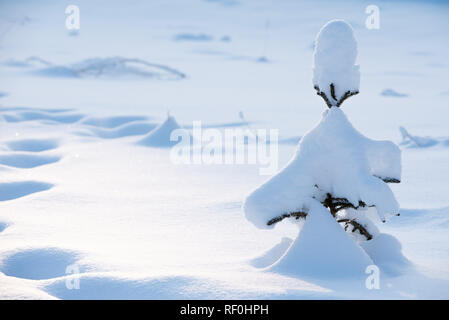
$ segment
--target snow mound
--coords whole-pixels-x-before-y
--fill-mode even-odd
[[[3,119],[7,122],[13,123],[17,122],[34,121],[39,121],[47,123],[60,124],[69,124],[77,122],[85,116],[81,114],[60,114],[56,112],[49,111],[43,110],[38,110],[36,111],[26,111],[16,112],[12,114],[4,114]]]
[[[3,232],[9,225],[8,223],[0,221],[0,232]]]
[[[137,143],[144,146],[153,147],[158,147],[162,148],[167,147],[171,147],[177,144],[179,141],[171,141],[170,137],[172,132],[173,131],[181,128],[173,116],[168,116],[166,120],[151,131],[142,140]]]
[[[383,96],[388,97],[398,97],[396,98],[408,97],[408,94],[398,92],[392,89],[386,89],[381,92],[382,97]]]
[[[145,121],[137,121],[135,122],[126,123],[117,127],[111,129],[107,128],[95,127],[87,131],[78,131],[74,133],[81,136],[95,136],[104,139],[114,139],[126,137],[131,136],[144,135],[150,132],[156,127],[156,124]]]
[[[67,278],[59,278],[46,284],[45,289],[50,294],[61,299],[68,299],[72,300],[81,299],[93,300],[100,299],[133,299],[137,300],[146,299],[185,299],[188,297],[206,297],[205,293],[194,291],[199,281],[193,277],[181,276],[173,276],[148,278],[144,279],[131,279],[127,278],[122,275],[112,276],[108,274],[91,274],[87,273],[80,276],[80,285],[78,290],[67,290],[66,284]],[[199,287],[204,290],[200,285]]]
[[[26,68],[45,67],[49,66],[52,64],[50,62],[43,59],[37,56],[31,56],[24,60],[9,59],[3,63],[5,66],[19,68]]]
[[[14,140],[6,142],[6,144],[10,150],[15,151],[38,152],[46,151],[50,150],[55,149],[59,146],[58,140],[50,139],[22,139],[20,140]]]
[[[337,198],[345,198],[355,206],[359,206],[359,202],[363,201],[367,206],[375,206],[381,220],[385,220],[387,216],[397,214],[399,206],[390,188],[383,180],[400,180],[401,168],[401,156],[400,149],[391,142],[370,140],[357,131],[348,120],[343,112],[335,106],[323,112],[321,122],[302,138],[295,155],[286,166],[280,172],[250,194],[246,199],[243,206],[246,218],[258,227],[263,229],[273,227],[267,223],[275,217],[300,211],[307,212],[315,199],[322,201],[328,192]]]
[[[342,20],[331,20],[322,27],[315,40],[313,75],[313,83],[316,88],[325,93],[328,98],[333,101],[333,106],[347,91],[354,92],[359,92],[360,77],[359,66],[355,65],[357,54],[357,43],[354,36],[352,27],[346,22]],[[331,94],[330,86],[332,83],[335,88],[335,94]]]
[[[164,65],[151,63],[141,59],[131,58],[118,57],[96,58],[92,58],[68,65],[56,65],[37,57],[31,57],[23,61],[15,60],[9,60],[3,63],[10,67],[14,67],[31,68],[33,73],[40,76],[52,77],[75,78],[121,78],[125,77],[138,78],[151,78],[161,80],[179,80],[185,78],[185,74],[173,68]]]
[[[96,117],[90,117],[82,121],[83,124],[85,124],[96,127],[112,129],[131,122],[138,121],[144,121],[148,119],[148,117],[142,116],[114,116],[110,117],[104,117],[100,118]]]
[[[257,268],[264,268],[269,266],[278,261],[280,257],[284,254],[291,245],[293,240],[285,236],[277,245],[270,249],[260,256],[251,260],[250,263],[253,266]]]
[[[271,271],[288,275],[312,277],[363,277],[367,266],[374,264],[370,258],[357,243],[353,241],[335,221],[328,211],[318,201],[313,201],[306,221],[296,240],[285,255],[274,265],[269,269]]]

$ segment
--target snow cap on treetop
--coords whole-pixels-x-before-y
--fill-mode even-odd
[[[339,106],[338,102],[347,92],[356,93],[359,91],[360,76],[359,70],[359,66],[355,65],[357,54],[357,43],[351,26],[346,22],[342,20],[331,20],[322,27],[316,38],[315,43],[313,73],[313,83],[316,90],[325,94],[331,105],[335,105]],[[334,92],[331,91],[331,85],[334,85]]]

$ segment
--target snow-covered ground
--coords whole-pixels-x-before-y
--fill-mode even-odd
[[[443,1],[343,1],[157,0],[130,2],[129,6],[109,1],[75,1],[80,9],[80,30],[76,34],[65,29],[65,1],[1,1],[0,11],[0,299],[13,298],[136,298],[140,299],[183,298],[449,298],[449,168],[448,61],[449,6]],[[402,152],[402,183],[390,186],[400,206],[400,215],[379,226],[380,232],[394,236],[402,246],[402,254],[411,263],[393,274],[381,273],[379,290],[367,290],[364,280],[315,279],[290,276],[265,269],[282,255],[298,234],[297,225],[281,223],[271,230],[259,230],[246,219],[241,207],[246,195],[267,180],[256,165],[173,165],[169,148],[163,148],[167,131],[182,126],[191,130],[194,121],[202,121],[203,127],[220,129],[243,127],[279,129],[279,170],[295,154],[297,140],[318,123],[326,106],[313,88],[312,73],[313,40],[323,24],[338,17],[352,24],[358,44],[358,64],[360,68],[360,94],[347,100],[341,108],[355,128],[372,139],[396,141]],[[380,7],[380,30],[365,29],[366,7],[371,3]],[[79,289],[70,289],[79,279]]]

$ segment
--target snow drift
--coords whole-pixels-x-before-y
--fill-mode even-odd
[[[151,63],[141,59],[133,58],[127,58],[116,56],[117,57],[97,58],[90,58],[76,63],[65,65],[56,65],[38,57],[31,57],[23,61],[17,60],[10,60],[3,63],[10,67],[16,67],[29,68],[33,69],[31,73],[41,76],[63,78],[121,78],[125,77],[130,78],[151,78],[161,80],[180,80],[186,77],[185,74],[177,70],[166,65]]]
[[[175,130],[181,128],[177,122],[174,117],[169,115],[166,120],[151,131],[142,139],[137,143],[140,145],[150,147],[168,148],[176,145],[179,141],[172,141],[170,138],[171,133]]]

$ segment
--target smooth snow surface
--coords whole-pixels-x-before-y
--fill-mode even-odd
[[[401,146],[408,148],[424,148],[436,146],[441,146],[445,147],[449,146],[449,138],[438,137],[420,136],[416,136],[409,133],[402,125],[399,129],[402,137]]]
[[[4,161],[0,166],[0,299],[159,299],[163,298],[246,299],[398,299],[449,298],[449,160],[447,96],[449,7],[440,1],[383,1],[380,6],[380,30],[365,29],[365,4],[359,1],[185,0],[133,1],[131,6],[118,1],[77,0],[81,15],[80,32],[69,32],[64,25],[66,3],[58,1],[0,1],[0,155]],[[269,271],[291,246],[298,233],[303,224],[278,223],[271,231],[256,228],[241,211],[243,197],[270,178],[259,174],[259,165],[174,165],[170,160],[170,148],[140,146],[139,142],[167,120],[165,113],[169,109],[179,126],[191,131],[194,121],[202,121],[202,127],[220,130],[240,128],[279,129],[279,169],[295,155],[298,142],[318,121],[326,105],[311,87],[313,42],[323,23],[338,18],[349,22],[356,37],[363,84],[361,93],[345,101],[341,109],[361,134],[376,140],[402,141],[397,127],[402,126],[414,137],[429,137],[438,143],[428,147],[418,147],[407,138],[401,147],[402,168],[401,183],[389,185],[401,206],[399,216],[375,225],[378,245],[363,244],[356,233],[347,233],[348,238],[361,247],[380,268],[380,290],[365,288],[365,279],[352,281],[309,276]],[[117,64],[110,58],[135,59],[183,73],[183,78],[168,70],[141,64]],[[381,162],[363,162],[380,174],[389,174],[393,160],[387,152],[388,167]],[[349,248],[356,253],[355,264],[362,268],[364,257],[351,245],[332,243],[331,247]],[[409,97],[389,98],[379,94],[388,87]],[[198,34],[210,36],[212,41],[193,41]],[[78,277],[79,289],[67,289]],[[38,72],[61,66],[60,71]],[[327,239],[318,239],[323,251]],[[184,41],[174,41],[177,35],[184,35]],[[378,214],[369,210],[370,219]]]

